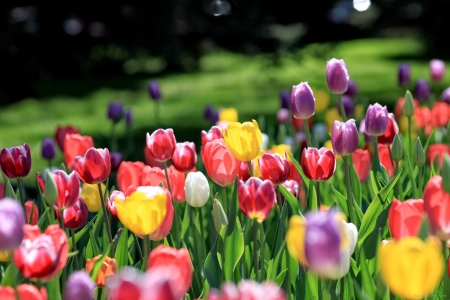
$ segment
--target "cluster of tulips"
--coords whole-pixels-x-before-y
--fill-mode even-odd
[[[326,80],[331,93],[337,96],[337,114],[325,112],[328,125],[317,123],[310,132],[313,117],[328,96],[319,90],[320,102],[306,81],[293,86],[291,94],[282,93],[276,133],[264,124],[265,120],[238,123],[236,109],[215,110],[208,105],[204,116],[214,123],[210,130],[201,132],[202,143],[199,153],[193,142],[177,142],[173,129],[158,129],[146,135],[145,162],[133,161],[120,153],[115,133],[117,123],[125,117],[127,130],[131,130],[132,114],[120,102],[110,103],[107,117],[112,121],[111,148],[95,148],[93,139],[71,126],[57,128],[54,139],[65,156],[60,168],[53,167],[56,150],[53,139],[47,138],[42,141],[42,157],[50,162],[43,174],[36,173],[38,199],[27,201],[23,178],[29,175],[32,163],[29,145],[1,149],[0,161],[4,182],[0,204],[0,299],[44,300],[49,299],[171,300],[190,299],[228,300],[247,299],[389,299],[393,296],[408,299],[421,299],[429,296],[450,297],[448,248],[450,239],[450,109],[445,91],[442,100],[430,101],[424,94],[423,82],[418,83],[415,100],[409,91],[397,103],[394,115],[378,103],[369,105],[358,129],[356,120],[347,117],[358,113],[353,101],[357,96],[357,84],[350,80],[344,60],[331,59],[326,65]],[[432,60],[430,73],[435,81],[441,80],[445,66]],[[410,69],[406,64],[399,67],[399,82],[402,87],[409,85]],[[162,97],[158,82],[149,83],[149,95],[158,102]]]

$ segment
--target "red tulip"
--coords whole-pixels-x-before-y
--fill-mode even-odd
[[[57,225],[49,225],[43,234],[39,228],[40,227],[26,224],[24,226],[25,236],[20,246],[13,253],[13,259],[15,264],[21,273],[27,278],[34,281],[47,282],[59,273],[67,263],[68,258],[69,248],[66,233]]]
[[[238,186],[238,197],[239,207],[246,216],[251,219],[255,219],[259,222],[263,222],[267,218],[276,202],[275,188],[272,182],[268,180],[262,180],[252,176],[247,182],[239,181]]]
[[[155,167],[145,166],[143,170],[141,178],[139,184],[136,184],[136,186],[160,186],[161,181],[165,187],[167,188],[167,184],[165,174],[163,170],[158,167]]]
[[[186,201],[185,190],[184,191],[186,177],[184,173],[177,171],[174,166],[170,166],[167,170],[170,182],[170,184],[172,192],[173,199],[178,202],[182,202]],[[166,188],[168,188],[167,185]]]
[[[387,146],[389,145],[378,144],[378,146],[379,158],[381,163],[387,171],[389,176],[392,177],[393,177],[393,173],[394,171],[392,161],[390,156],[388,147],[392,147],[391,145]]]
[[[86,152],[89,148],[94,147],[94,143],[92,137],[88,136],[82,136],[79,134],[65,134],[64,151],[64,157],[65,165],[68,170],[74,170],[75,166],[75,158],[78,156],[84,156]]]
[[[285,157],[283,158],[277,153],[272,154],[270,153],[265,153],[258,161],[261,174],[261,179],[271,181],[275,185],[280,184],[287,180],[290,172],[290,166],[285,153]]]
[[[177,282],[175,282],[174,287],[176,290],[176,294],[180,295],[184,295],[189,289],[192,281],[193,273],[193,269],[192,264],[189,253],[186,249],[183,248],[178,250],[174,248],[163,245],[158,245],[150,254],[148,260],[147,269],[150,269],[160,267],[166,267],[164,268],[172,267],[179,271],[181,276],[177,276]]]
[[[144,163],[140,162],[123,161],[120,165],[118,170],[117,177],[117,183],[118,187],[122,192],[126,192],[129,186],[134,185],[138,187],[145,167]]]
[[[166,193],[167,198],[166,203],[166,214],[163,221],[156,231],[150,234],[150,240],[155,241],[159,241],[165,238],[166,238],[170,231],[172,226],[174,214],[174,207],[172,201],[171,195],[167,190]]]
[[[209,176],[214,182],[223,187],[227,186],[233,183],[235,179],[239,174],[240,163],[234,156],[231,152],[225,145],[223,139],[217,139],[207,143],[204,147],[203,160],[206,170]]]
[[[176,144],[176,140],[172,129],[162,130],[164,129],[159,129],[154,131],[151,136],[147,133],[146,137],[146,141],[147,149],[149,152],[157,161],[164,162],[171,158],[175,150]]]
[[[450,120],[450,115],[449,106],[447,103],[440,101],[435,101],[431,110],[431,118],[432,126],[436,128],[437,127],[446,127],[448,124]]]
[[[433,176],[427,184],[426,183],[424,194],[424,210],[427,214],[432,232],[439,237],[442,241],[450,240],[450,194],[445,191],[442,186],[442,176]]]
[[[64,152],[65,141],[66,135],[71,134],[79,134],[79,130],[69,125],[70,126],[62,127],[58,126],[56,131],[55,134],[55,139],[61,151]]]
[[[107,148],[103,149],[99,149],[91,147],[89,148],[84,156],[77,156],[75,159],[75,168],[81,180],[86,183],[91,184],[96,184],[101,183],[107,180],[111,172],[111,167],[109,151]]]
[[[25,207],[27,219],[27,223],[33,225],[37,225],[39,217],[39,211],[37,205],[30,200],[25,203]],[[33,211],[33,215],[31,217],[31,211]],[[30,219],[32,217],[31,221],[30,223]]]
[[[176,148],[173,154],[172,159],[172,164],[178,171],[186,173],[194,168],[197,161],[197,157],[195,144],[191,142],[185,142],[183,143],[177,143]]]
[[[118,199],[125,201],[126,197],[125,193],[116,190],[114,191],[113,191],[107,201],[107,205],[108,209],[113,217],[115,219],[119,221],[117,214],[117,212],[115,200]]]
[[[301,186],[303,182],[300,174],[293,162],[289,161],[290,170],[289,173],[288,180],[292,180],[296,181],[299,185],[300,186]]]
[[[47,291],[43,287],[39,291],[37,287],[29,284],[21,284],[16,287],[16,291],[11,287],[7,286],[0,286],[0,299],[5,300],[46,300],[48,299],[47,295]],[[16,292],[17,290],[17,294],[18,298],[16,298]]]
[[[2,148],[0,155],[0,166],[3,171],[7,177],[12,178],[16,178],[25,177],[29,174],[31,167],[31,158],[30,149],[27,143],[22,146],[7,148]]]
[[[386,130],[383,135],[378,136],[378,143],[385,144],[392,144],[393,141],[396,133],[398,133],[399,129],[396,121],[394,117],[394,114],[390,113],[389,112],[388,124]]]
[[[411,236],[417,236],[419,232],[421,225],[424,208],[424,201],[421,199],[412,199],[401,202],[396,199],[394,199],[390,208],[388,216],[389,220],[388,224],[391,232],[392,237],[398,240],[404,237]]]
[[[86,223],[89,213],[88,208],[83,199],[79,197],[77,202],[72,206],[63,210],[64,212],[64,224],[65,228],[72,229],[72,230],[80,228]],[[55,210],[56,214],[58,220],[60,220],[60,210]]]
[[[334,155],[332,151],[323,147],[319,149],[311,147],[307,147],[309,148],[304,149],[302,153],[301,166],[305,176],[311,180],[316,181],[323,181],[327,180],[334,174],[336,166],[336,160]]]
[[[144,160],[145,164],[151,167],[155,167],[164,168],[164,163],[156,160],[150,153],[147,149],[146,145],[144,148]]]
[[[362,183],[366,182],[370,173],[371,165],[371,156],[368,150],[358,149],[352,154],[352,160],[357,174],[359,179]]]
[[[69,175],[61,170],[56,170],[51,173],[51,175],[56,185],[58,193],[58,197],[56,203],[53,205],[58,209],[63,209],[71,207],[78,201],[80,190],[80,183],[78,174],[73,170]],[[39,181],[42,191],[45,195],[45,184],[43,185],[42,177]]]
[[[450,146],[443,144],[433,144],[428,147],[427,152],[427,157],[428,163],[430,163],[436,159],[436,155],[438,160],[440,168],[442,167],[444,159],[444,155],[447,153],[450,157]]]
[[[298,198],[300,189],[298,182],[294,180],[287,180],[281,184],[296,198]],[[284,203],[285,199],[283,195],[281,193],[281,202]]]
[[[250,178],[250,173],[248,165],[248,163],[244,161],[241,161],[239,167],[239,180],[246,181]],[[253,164],[253,161],[252,162]]]
[[[204,146],[207,145],[205,144],[214,140],[223,138],[222,133],[222,128],[218,126],[212,126],[210,130],[208,132],[204,131],[201,132],[202,145],[201,150],[201,154],[203,155]]]

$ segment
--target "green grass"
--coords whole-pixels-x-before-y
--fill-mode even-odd
[[[200,130],[209,128],[210,124],[203,119],[203,107],[210,102],[216,107],[235,107],[239,112],[239,121],[245,121],[263,114],[273,118],[279,106],[279,92],[283,89],[288,89],[302,81],[308,81],[313,88],[322,88],[326,90],[325,69],[327,60],[335,57],[344,59],[351,78],[358,83],[360,91],[360,100],[367,102],[378,102],[392,105],[405,91],[397,87],[397,69],[399,62],[406,60],[411,63],[414,82],[419,76],[429,80],[428,61],[420,59],[424,49],[419,41],[411,39],[376,39],[345,42],[333,47],[329,45],[310,45],[302,50],[283,54],[275,67],[271,60],[274,56],[266,55],[247,56],[225,52],[220,52],[202,57],[200,71],[195,73],[173,74],[158,78],[162,89],[163,98],[160,104],[161,120],[164,127],[173,127],[178,141],[190,140],[198,143],[200,139]],[[125,78],[98,81],[48,82],[37,85],[37,89],[42,96],[35,98],[29,98],[4,108],[0,112],[0,147],[9,147],[27,143],[31,146],[33,164],[32,171],[25,182],[30,183],[34,180],[34,173],[41,170],[47,165],[40,157],[40,145],[42,138],[53,135],[57,126],[70,124],[79,128],[84,135],[92,135],[95,139],[97,147],[106,147],[111,125],[106,116],[107,106],[110,101],[120,100],[128,107],[133,109],[135,124],[134,138],[137,146],[136,159],[142,159],[142,150],[145,144],[145,133],[154,131],[154,103],[149,98],[147,91],[148,79]],[[118,130],[122,149],[126,148],[124,135],[125,131],[124,124],[120,122]],[[60,153],[57,158],[57,166],[63,161]],[[442,84],[435,88],[440,91],[446,86]],[[448,82],[450,78],[448,72],[443,82]]]

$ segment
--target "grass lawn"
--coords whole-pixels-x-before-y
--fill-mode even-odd
[[[308,81],[312,88],[327,89],[325,77],[325,68],[327,60],[334,57],[344,59],[351,78],[358,83],[360,92],[359,102],[378,102],[392,105],[405,91],[397,87],[397,66],[402,61],[411,62],[413,82],[421,77],[429,80],[428,61],[422,58],[423,48],[420,42],[412,39],[375,39],[345,42],[333,47],[329,45],[310,45],[302,50],[284,54],[276,67],[271,61],[271,57],[266,55],[247,56],[225,52],[219,52],[203,57],[201,61],[201,71],[194,73],[174,74],[159,78],[163,96],[160,103],[161,121],[164,127],[173,127],[178,141],[190,140],[196,142],[199,148],[200,130],[209,128],[210,124],[203,119],[203,107],[209,103],[217,107],[235,107],[239,112],[239,118],[241,122],[255,118],[260,114],[273,118],[279,106],[279,92],[283,89],[288,89],[302,81]],[[9,147],[27,143],[31,146],[33,164],[32,171],[25,181],[29,184],[34,181],[34,174],[38,171],[42,172],[46,164],[40,157],[40,145],[42,138],[53,135],[57,126],[70,124],[79,128],[84,135],[93,135],[97,147],[108,147],[108,136],[112,127],[106,116],[107,106],[110,101],[122,100],[126,107],[132,108],[135,122],[134,138],[137,150],[135,160],[142,159],[146,133],[154,130],[154,103],[149,98],[147,91],[148,79],[121,78],[96,81],[48,82],[36,85],[41,97],[25,99],[0,110],[0,147]],[[125,149],[125,126],[121,122],[118,127],[121,149]],[[450,81],[448,72],[441,85],[434,87],[435,91],[442,91]],[[60,152],[54,165],[59,165],[63,160]]]

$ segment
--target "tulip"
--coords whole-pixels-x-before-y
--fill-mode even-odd
[[[352,159],[356,172],[361,183],[362,183],[366,182],[370,173],[371,165],[371,156],[368,150],[358,149],[352,154]]]
[[[429,239],[425,242],[417,237],[406,237],[398,241],[392,241],[384,244],[379,251],[380,267],[380,273],[383,280],[393,294],[406,299],[413,299],[426,297],[434,291],[443,275],[444,271],[444,261],[439,247],[434,240]]]
[[[172,161],[173,165],[178,171],[186,173],[194,168],[197,161],[197,157],[195,144],[191,142],[186,142],[182,143],[177,143],[176,148],[174,152],[172,157]]]
[[[171,158],[175,150],[176,146],[176,140],[172,129],[166,129],[168,130],[161,129],[157,129],[159,130],[154,131],[151,136],[147,133],[146,137],[146,141],[147,149],[152,156],[158,161],[165,162]]]
[[[278,124],[286,124],[288,122],[290,117],[290,113],[288,109],[282,108],[277,112],[277,120]]]
[[[185,182],[186,178],[184,173],[180,172],[172,165],[167,170],[170,183],[170,186],[172,190],[172,195],[174,200],[178,202],[183,202],[186,200],[185,189],[184,191],[185,186]],[[166,188],[168,188],[167,185]]]
[[[262,139],[262,135],[257,123],[254,119],[252,122],[243,122],[245,123],[233,122],[229,123],[228,128],[223,130],[222,134],[223,134],[225,144],[234,156],[237,159],[241,161],[250,161],[254,159],[259,153],[261,149]]]
[[[366,143],[372,143],[373,139],[373,136],[367,133],[366,130],[365,119],[362,119],[360,122],[359,132],[363,134]]]
[[[35,201],[28,201],[25,203],[26,217],[26,223],[33,225],[37,225],[39,217],[39,211],[37,205],[33,202]],[[31,216],[31,211],[33,211],[33,215]]]
[[[45,178],[45,180],[42,178],[39,172],[37,172],[36,177],[37,183],[38,181],[38,186],[43,195],[46,202],[49,206],[54,206],[58,199],[58,187],[52,174],[49,169],[46,169]],[[54,171],[60,171],[62,170],[56,169]]]
[[[249,167],[248,168],[248,164],[249,163],[241,161],[239,167],[239,175],[238,173],[239,180],[246,181],[251,177]]]
[[[64,155],[65,165],[68,170],[74,170],[75,166],[75,158],[78,156],[84,156],[89,148],[94,147],[94,143],[92,137],[88,136],[82,136],[77,133],[75,134],[65,134],[64,151]]]
[[[54,137],[61,151],[64,152],[65,139],[66,135],[71,134],[79,134],[79,130],[69,125],[70,126],[62,127],[58,126]]]
[[[219,120],[219,111],[214,109],[210,106],[207,106],[205,109],[204,115],[206,119],[210,121],[212,124],[216,124]]]
[[[389,120],[388,112],[386,106],[382,107],[380,104],[376,103],[373,105],[369,105],[366,113],[365,122],[365,132],[373,136],[379,136],[384,134],[388,125],[388,118]]]
[[[396,133],[398,133],[399,129],[397,123],[395,119],[394,114],[390,113],[388,115],[388,124],[385,131],[383,135],[379,135],[378,138],[378,143],[385,144],[392,144],[393,141]]]
[[[141,162],[135,162],[125,161],[120,164],[117,175],[117,183],[118,187],[122,192],[126,192],[129,186],[138,186],[140,182],[143,172],[145,165]]]
[[[398,72],[398,82],[399,86],[403,86],[401,87],[407,86],[410,84],[411,76],[411,68],[409,64],[407,63],[403,63],[399,65]]]
[[[171,195],[170,192],[166,191],[167,200],[166,203],[166,214],[161,224],[154,232],[149,235],[151,241],[158,241],[162,240],[167,237],[172,227],[173,220],[174,216],[174,208]]]
[[[215,289],[211,289],[210,294],[209,292],[207,300],[224,300],[247,299],[283,300],[287,299],[285,294],[283,290],[279,288],[279,286],[273,282],[267,282],[259,283],[252,280],[247,279],[238,283],[237,287],[232,283],[223,283],[221,287],[221,292]]]
[[[436,128],[439,127],[445,127],[449,124],[450,118],[450,111],[449,106],[447,103],[441,102],[435,102],[431,110],[431,116],[432,126]]]
[[[353,99],[358,95],[358,87],[355,81],[351,80],[349,80],[348,85],[347,91],[343,93],[345,94],[344,95],[350,96],[352,100]],[[344,97],[343,98],[344,100]]]
[[[185,188],[186,200],[188,204],[194,207],[201,207],[205,205],[209,198],[210,193],[210,189],[208,181],[204,174],[200,172],[192,172],[187,175],[186,179]]]
[[[119,152],[111,152],[110,155],[110,157],[111,171],[114,172],[118,171],[119,168],[121,163],[122,163],[122,154]]]
[[[68,258],[69,249],[67,237],[64,231],[57,225],[49,225],[43,234],[37,226],[25,224],[23,228],[25,235],[21,245],[13,253],[13,260],[19,271],[27,278],[34,281],[47,282],[59,273],[63,269],[67,262]]]
[[[0,155],[0,167],[7,177],[12,178],[18,178],[25,177],[29,174],[31,167],[31,158],[30,149],[27,143],[22,146],[7,148],[2,148]]]
[[[0,299],[5,300],[47,300],[47,293],[44,287],[39,290],[34,285],[26,284],[19,284],[15,289],[9,286],[3,286],[5,287],[0,286]],[[17,298],[15,297],[17,292]]]
[[[358,133],[356,128],[355,119],[349,119],[348,121],[344,122],[335,121],[332,129],[331,138],[332,143],[335,154],[345,156],[351,155],[358,147]]]
[[[355,106],[353,100],[350,96],[344,95],[342,95],[342,101],[345,113],[345,114],[347,117],[353,115],[354,113]],[[338,113],[341,114],[339,100],[337,100],[336,105],[337,110],[338,108]]]
[[[323,147],[319,149],[310,147],[309,147],[302,150],[301,166],[305,176],[311,180],[316,181],[324,181],[329,179],[334,173],[336,165],[336,160],[334,155],[332,151],[327,149]]]
[[[333,58],[327,62],[326,71],[326,77],[328,86],[332,93],[337,94],[342,94],[346,92],[348,88],[349,82],[349,77],[348,73],[347,68],[344,61]]]
[[[144,159],[145,165],[147,165],[151,167],[158,167],[163,169],[164,167],[164,163],[156,160],[149,152],[147,149],[146,145],[144,148]]]
[[[149,94],[152,99],[156,101],[159,101],[161,97],[161,93],[160,88],[158,81],[154,80],[153,80],[149,82],[148,89]]]
[[[240,163],[234,156],[229,148],[226,147],[223,139],[217,139],[210,142],[206,143],[204,150],[203,157],[205,168],[209,176],[214,182],[223,187],[232,184],[239,173]]]
[[[443,144],[430,144],[427,150],[427,161],[428,163],[432,163],[437,157],[439,165],[441,167],[442,167],[444,159],[444,155],[446,154],[450,155],[450,146]]]
[[[44,138],[42,142],[41,149],[41,155],[44,159],[51,160],[55,157],[55,146],[53,140],[50,138]]]
[[[239,206],[245,216],[260,223],[267,219],[276,201],[276,196],[274,186],[272,182],[268,180],[262,180],[252,176],[247,182],[239,181],[238,186],[238,198]]]
[[[125,118],[126,126],[129,127],[133,124],[133,116],[132,111],[133,110],[130,109],[126,110],[125,114]]]
[[[125,266],[120,269],[118,273],[114,276],[106,283],[107,287],[107,299],[112,300],[126,300],[130,299],[139,300],[141,295],[141,291],[142,275],[139,270],[129,266]]]
[[[443,189],[441,176],[433,176],[428,182],[425,187],[424,194],[424,210],[427,214],[430,223],[431,231],[442,240],[445,241],[450,239],[450,194]]]
[[[19,202],[10,198],[5,198],[0,201],[0,218],[1,222],[0,231],[0,251],[5,250],[9,251],[14,249],[21,245],[24,236],[24,232],[23,227],[25,224],[25,216],[24,211],[22,207]]]
[[[394,168],[389,151],[389,145],[378,144],[378,150],[380,162],[386,170],[387,171],[389,176],[392,178],[394,174]]]
[[[65,172],[61,170],[56,170],[47,174],[50,174],[55,184],[57,192],[57,197],[56,201],[53,205],[59,209],[63,209],[71,207],[76,203],[79,197],[80,182],[78,174],[73,170],[69,175]],[[46,194],[46,189],[41,187],[43,193]]]
[[[84,183],[82,186],[81,194],[80,195],[81,197],[84,201],[88,208],[88,211],[94,213],[99,211],[101,207],[101,203],[102,199],[100,197],[98,187],[96,184],[88,184]],[[102,182],[101,186],[102,194],[104,194],[106,189],[105,183],[104,185]]]
[[[117,215],[121,223],[131,231],[139,235],[148,235],[155,231],[162,223],[167,212],[166,207],[166,201],[171,198],[167,197],[168,191],[156,186],[141,186],[136,188],[136,190],[126,197],[125,201],[116,198],[115,200],[117,212]]]
[[[299,196],[299,190],[300,190],[298,181],[292,180],[287,180],[281,184],[296,198],[300,197]],[[283,195],[281,195],[281,202],[284,203],[285,199]]]
[[[450,87],[446,88],[442,93],[440,99],[441,100],[447,103],[448,104],[450,104]]]
[[[298,119],[307,120],[315,114],[315,100],[313,92],[307,82],[302,82],[295,86],[293,86],[291,94],[291,104],[293,116]]]
[[[212,126],[208,132],[207,132],[203,130],[201,133],[202,145],[201,152],[203,155],[203,149],[207,142],[210,142],[217,139],[221,139],[222,137],[222,128],[221,128],[217,126]]]
[[[96,279],[95,280],[95,284],[100,288],[104,287],[106,281],[109,277],[113,277],[116,273],[117,264],[115,259],[110,257],[106,256],[99,271]],[[86,262],[86,272],[90,274],[94,266],[96,261],[100,260],[103,256],[101,254],[91,259],[87,259]]]
[[[70,275],[66,283],[64,294],[64,300],[78,300],[82,299],[86,300],[90,300],[94,299],[93,296],[93,291],[96,287],[94,283],[91,279],[89,275],[86,271],[76,271]]]
[[[389,221],[388,222],[392,237],[398,240],[404,237],[411,236],[417,236],[419,232],[421,225],[422,221],[422,217],[424,210],[424,201],[421,199],[412,199],[401,202],[396,199],[394,199],[390,207],[388,217]]]
[[[431,111],[428,107],[424,106],[416,108],[414,113],[415,125],[416,125],[418,129],[424,129],[425,135],[429,135],[431,132],[432,128]]]
[[[160,186],[160,183],[163,183],[164,187],[167,187],[167,183],[164,171],[160,168],[158,167],[154,167],[146,166],[143,168],[142,175],[140,181],[139,180],[137,185],[133,181],[133,184],[128,185],[128,187],[133,185],[138,186]]]
[[[305,218],[298,216],[291,217],[289,221],[289,227],[286,236],[286,242],[289,253],[299,261],[303,265],[307,267],[321,277],[332,279],[337,279],[342,277],[349,272],[350,264],[350,258],[355,249],[358,232],[355,225],[343,221],[340,213],[332,212],[312,212],[305,214]]]
[[[99,149],[91,147],[89,148],[84,156],[77,156],[75,159],[75,168],[81,180],[86,183],[91,184],[98,184],[103,182],[107,180],[111,172],[111,163],[109,151],[107,148],[103,149]]]
[[[415,98],[417,98],[419,102],[423,102],[427,100],[429,98],[431,90],[430,86],[427,82],[427,81],[423,79],[418,79],[420,80],[417,80],[415,88],[414,93]]]
[[[284,153],[284,158],[277,153],[274,154],[266,153],[258,160],[260,172],[261,172],[261,179],[272,181],[273,185],[277,185],[281,184],[288,179],[290,168],[289,163],[286,157],[286,153]]]
[[[425,162],[425,155],[424,151],[420,138],[417,138],[416,141],[414,151],[414,163],[420,167],[424,166]]]
[[[432,59],[429,64],[431,76],[433,80],[433,81],[438,82],[442,80],[444,76],[445,70],[445,65],[444,61],[436,59]]]
[[[147,269],[159,268],[160,267],[167,268],[171,267],[178,271],[181,276],[175,277],[177,279],[174,283],[174,287],[178,295],[184,295],[189,289],[192,282],[193,273],[193,269],[192,264],[189,253],[185,248],[177,249],[163,245],[159,245],[159,246],[152,250],[149,256],[147,267]]]
[[[238,120],[238,113],[236,109],[234,108],[228,108],[224,109],[220,109],[219,112],[219,121],[232,122],[237,122]]]
[[[113,102],[109,103],[107,116],[108,116],[109,119],[115,123],[119,122],[122,119],[123,115],[123,105],[122,103],[118,101],[119,102]]]
[[[80,228],[86,223],[88,216],[89,211],[87,206],[84,201],[80,196],[77,202],[72,206],[63,210],[64,216],[64,227],[72,230]],[[59,210],[55,210],[57,219],[60,220],[60,214],[61,214]]]

